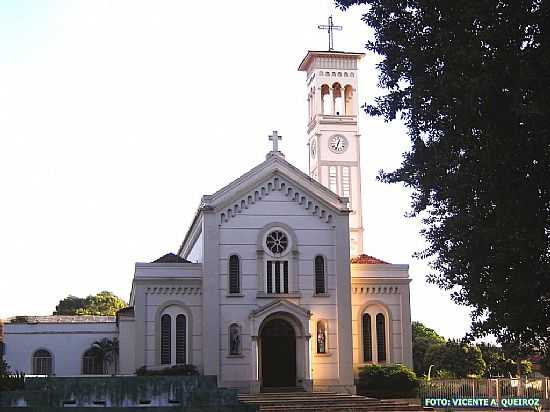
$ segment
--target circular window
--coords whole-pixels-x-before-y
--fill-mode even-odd
[[[278,230],[274,230],[267,235],[266,240],[266,245],[269,250],[274,254],[281,254],[287,249],[289,242],[287,235],[282,231]]]

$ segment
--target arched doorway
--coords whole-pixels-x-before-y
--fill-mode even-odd
[[[293,327],[288,321],[278,318],[267,320],[261,331],[261,360],[262,382],[262,387],[285,387],[296,386],[296,335]]]

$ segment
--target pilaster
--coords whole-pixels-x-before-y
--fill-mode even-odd
[[[219,256],[219,228],[217,222],[216,215],[213,211],[205,210],[203,222],[204,244],[203,283],[203,329],[202,333],[204,345],[203,348],[203,356],[204,374],[220,376],[220,304],[219,285],[220,279]]]

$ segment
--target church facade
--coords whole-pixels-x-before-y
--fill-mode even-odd
[[[275,131],[271,137],[273,148],[262,163],[211,195],[203,196],[193,221],[177,253],[165,255],[153,263],[136,263],[129,305],[114,317],[16,317],[5,321],[5,359],[12,368],[31,374],[77,375],[91,373],[87,351],[93,342],[104,337],[119,339],[118,374],[134,374],[139,367],[158,368],[180,364],[195,364],[202,374],[217,376],[219,385],[253,393],[269,387],[301,387],[308,391],[323,390],[354,392],[354,375],[360,366],[370,363],[385,364],[402,363],[412,366],[411,329],[408,265],[390,264],[363,254],[362,206],[357,91],[359,53],[309,51],[298,68],[306,74],[308,114],[307,134],[310,166],[308,175],[287,162],[278,147],[280,138]]]

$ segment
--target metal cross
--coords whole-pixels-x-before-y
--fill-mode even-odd
[[[329,16],[328,21],[328,25],[318,25],[318,29],[326,30],[328,31],[329,43],[329,49],[327,50],[331,51],[334,50],[333,45],[333,30],[338,30],[338,31],[342,30],[343,26],[338,26],[333,24],[332,16]]]
[[[278,135],[278,133],[277,131],[273,131],[273,134],[269,136],[269,140],[273,142],[273,152],[278,152],[278,141],[281,140],[282,140],[282,136]]]

